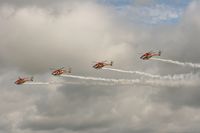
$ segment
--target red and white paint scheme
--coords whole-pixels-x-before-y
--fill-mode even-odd
[[[98,69],[100,69],[104,67],[105,66],[113,66],[113,61],[110,61],[110,63],[107,61],[104,61],[100,62],[96,62],[96,63],[93,67],[93,68]]]
[[[19,85],[24,84],[24,83],[29,81],[33,81],[33,77],[27,78],[23,78],[19,77],[18,80],[15,81],[15,84]]]
[[[65,73],[71,73],[71,68],[70,68],[67,70],[63,69],[65,68],[63,67],[59,69],[55,69],[52,73],[52,75],[56,76],[61,75]]]
[[[151,52],[148,52],[144,54],[140,57],[140,59],[147,60],[149,60],[151,57],[156,56],[161,56],[161,51],[157,52],[158,53],[154,52],[150,51]]]

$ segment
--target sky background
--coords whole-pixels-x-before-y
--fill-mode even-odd
[[[199,133],[200,129],[199,125],[200,121],[200,84],[199,86],[200,73],[199,69],[161,62],[153,60],[145,61],[139,59],[140,55],[138,53],[154,50],[163,50],[161,58],[184,62],[200,63],[200,37],[200,19],[199,15],[200,9],[200,2],[196,0],[79,0],[0,0],[0,75],[0,133],[118,133]],[[108,82],[82,80],[63,77],[53,77],[49,68],[63,67],[72,67],[72,74],[76,75],[105,78],[149,81],[149,84],[143,83],[122,85],[124,84],[112,84]],[[157,80],[142,76],[133,74],[121,73],[105,70],[96,70],[92,69],[93,61],[114,60],[114,68],[125,70],[133,70],[159,75],[169,75],[177,77],[172,80],[167,80],[163,79]],[[18,86],[14,84],[15,80],[20,76],[32,76],[33,74],[35,82],[51,82],[56,84],[44,85],[36,85],[27,84]],[[68,84],[72,82],[75,84]]]

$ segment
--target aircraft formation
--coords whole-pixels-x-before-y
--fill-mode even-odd
[[[66,69],[63,67],[61,68],[56,69],[52,68],[54,69],[51,68],[52,72],[50,73],[54,76],[59,76],[65,74],[70,74],[72,72],[71,68]],[[113,66],[113,61],[100,61],[98,62],[94,62],[96,63],[92,66],[93,68],[99,70],[97,69],[101,69],[107,66]],[[143,54],[140,58],[140,59],[144,60],[148,60],[153,57],[157,56],[161,56],[161,51],[156,52],[152,51],[148,52],[147,52]],[[18,78],[15,82],[16,85],[21,85],[27,82],[29,82],[33,81],[33,77],[28,78],[28,77],[23,78],[19,77]]]

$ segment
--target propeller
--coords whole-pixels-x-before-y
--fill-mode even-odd
[[[66,68],[64,67],[60,67],[62,68],[57,69],[59,68],[48,68],[51,70],[60,70]]]
[[[58,70],[64,69],[66,67],[62,67]]]

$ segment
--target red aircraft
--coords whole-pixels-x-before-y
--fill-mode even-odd
[[[150,51],[151,52],[148,52],[144,54],[140,57],[140,59],[147,60],[149,60],[151,57],[156,56],[161,56],[161,51],[158,52],[158,53]]]
[[[19,76],[18,80],[15,81],[15,84],[20,85],[28,81],[33,81],[33,77],[27,78],[20,78]]]
[[[59,69],[54,69],[52,73],[52,75],[57,76],[57,75],[61,75],[65,73],[71,73],[71,68],[70,68],[67,70],[63,69],[65,68],[63,67]]]
[[[113,65],[113,61],[112,60],[109,64],[107,61],[103,61],[101,62],[96,62],[96,63],[93,67],[93,68],[98,69],[100,69],[104,67],[105,66],[112,66]]]

